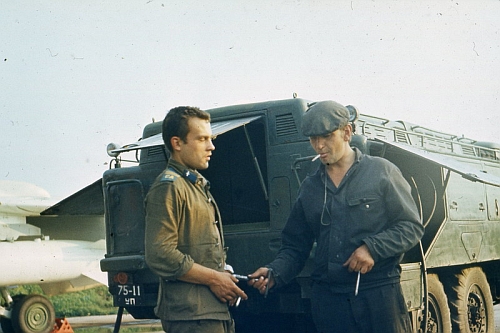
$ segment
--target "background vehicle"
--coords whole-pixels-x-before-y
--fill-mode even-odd
[[[353,111],[353,119],[356,129],[352,144],[367,154],[381,156],[396,164],[410,184],[426,230],[421,243],[406,254],[402,266],[402,285],[415,332],[452,332],[486,332],[494,332],[493,304],[498,300],[500,264],[500,216],[499,212],[500,186],[500,144],[483,143],[435,131],[402,121],[394,121],[363,115],[356,119]],[[216,147],[209,168],[201,173],[211,182],[211,190],[221,210],[226,242],[229,247],[228,260],[238,274],[248,274],[273,259],[280,245],[280,235],[302,180],[318,166],[319,161],[311,162],[314,153],[307,138],[301,135],[300,128],[301,117],[308,107],[308,100],[294,99],[224,107],[210,110]],[[109,146],[116,167],[104,173],[102,185],[104,190],[107,252],[100,269],[108,273],[109,290],[113,294],[115,305],[124,308],[136,318],[153,318],[158,288],[157,277],[148,269],[144,259],[144,215],[143,200],[153,180],[165,167],[168,155],[161,142],[161,122],[146,125],[141,140],[125,147]],[[238,332],[315,332],[310,317],[309,286],[310,266],[306,265],[303,271],[292,283],[265,299],[242,283],[250,298],[234,310]],[[120,153],[135,149],[138,165],[120,168]]]
[[[0,252],[2,256],[0,278],[0,322],[3,333],[48,333],[54,331],[55,317],[56,313],[52,304],[46,296],[36,294],[11,296],[10,288],[18,285],[29,284],[39,285],[45,294],[49,296],[86,289],[106,284],[106,275],[100,270],[99,263],[105,253],[104,228],[104,220],[101,214],[90,214],[88,206],[92,204],[90,200],[85,201],[86,216],[72,216],[65,207],[65,203],[71,202],[76,195],[49,208],[55,202],[46,191],[33,184],[23,182],[0,180]],[[99,202],[103,202],[101,193]],[[79,214],[84,212],[71,210]]]

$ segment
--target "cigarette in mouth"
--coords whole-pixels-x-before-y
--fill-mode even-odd
[[[313,162],[317,160],[319,157],[320,159],[320,154],[316,155],[311,161]]]

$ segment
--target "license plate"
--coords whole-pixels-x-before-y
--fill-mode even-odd
[[[142,285],[132,285],[126,284],[128,285],[117,285],[115,291],[116,291],[115,296],[116,302],[118,306],[141,306],[143,303],[143,289]]]

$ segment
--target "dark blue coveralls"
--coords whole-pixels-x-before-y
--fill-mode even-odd
[[[313,285],[311,298],[313,319],[319,332],[363,332],[397,333],[411,332],[409,317],[400,286],[400,262],[404,253],[418,243],[424,231],[409,185],[397,167],[385,159],[362,154],[355,148],[356,156],[355,162],[337,188],[325,173],[325,166],[321,165],[315,174],[306,178],[301,186],[298,197],[282,234],[282,245],[276,259],[267,266],[273,269],[278,287],[291,281],[303,268],[315,241],[317,245],[314,254],[314,270],[312,274]],[[367,245],[375,262],[373,270],[360,276],[359,293],[355,295],[358,273],[349,271],[343,265],[354,251],[363,244]]]

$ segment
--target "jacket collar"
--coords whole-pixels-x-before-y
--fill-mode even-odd
[[[193,169],[188,168],[184,165],[173,159],[168,160],[168,167],[189,181],[190,183],[195,184],[199,183],[204,184],[207,182],[203,176],[197,171]]]

